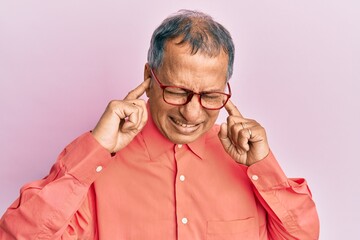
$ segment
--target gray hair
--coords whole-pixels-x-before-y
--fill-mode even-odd
[[[203,54],[205,54],[210,57],[214,57],[219,55],[222,49],[228,56],[227,81],[231,78],[233,72],[234,52],[235,51],[234,46],[230,33],[222,25],[215,21],[214,21],[212,17],[204,13],[197,11],[185,10],[181,10],[174,14],[171,15],[162,22],[160,26],[155,29],[151,39],[147,60],[151,68],[157,68],[161,67],[163,59],[165,45],[167,41],[178,37],[182,37],[181,41],[177,43],[178,45],[189,44],[191,49],[190,53],[194,55],[199,51]]]

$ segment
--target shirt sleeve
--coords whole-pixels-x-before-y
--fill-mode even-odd
[[[79,234],[85,235],[94,232],[92,224],[93,219],[92,212],[93,195],[91,189],[91,185],[101,173],[102,169],[106,167],[111,159],[111,154],[97,142],[91,133],[85,133],[67,146],[59,156],[56,162],[53,166],[48,176],[41,180],[30,183],[22,187],[20,191],[20,196],[7,210],[0,221],[0,239],[4,240],[13,239],[78,239]]]
[[[268,223],[267,230],[270,239],[278,240],[285,239],[301,239],[314,240],[319,238],[319,221],[314,201],[312,200],[312,196],[305,179],[300,178],[288,179],[277,162],[271,151],[268,156],[263,160],[248,167],[247,174],[252,182],[255,190],[255,193],[260,203],[267,212]]]

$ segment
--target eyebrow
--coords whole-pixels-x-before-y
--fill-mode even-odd
[[[227,93],[224,90],[218,89],[203,90],[198,92],[199,91],[195,91],[189,88],[190,87],[186,87],[183,85],[167,84],[165,84],[163,83],[164,86],[168,86],[181,88],[182,89],[191,91],[197,93],[209,93],[216,92]]]
[[[217,92],[226,93],[226,91],[223,91],[226,89],[227,83],[226,81],[225,84],[225,85],[223,90],[219,89],[216,89],[206,90],[198,92],[191,89],[190,88],[183,85],[177,85],[172,83],[168,84],[170,83],[166,83],[164,81],[160,80],[158,76],[155,74],[154,70],[153,70],[155,77],[165,86],[177,87],[183,89],[188,90],[193,92],[202,93],[208,93]],[[166,78],[165,81],[167,82],[167,79],[172,79],[170,78]]]

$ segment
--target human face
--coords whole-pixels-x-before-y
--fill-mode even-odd
[[[226,85],[226,81],[228,57],[223,51],[217,56],[212,58],[200,53],[193,55],[190,54],[189,46],[185,45],[176,45],[176,39],[166,43],[162,66],[158,69],[155,69],[156,74],[161,82],[166,85],[183,86],[195,92],[214,91],[224,92]],[[206,110],[201,106],[197,96],[194,96],[188,104],[181,106],[174,106],[164,102],[162,95],[162,90],[157,83],[153,83],[147,93],[149,99],[150,111],[154,122],[162,134],[171,141],[177,144],[186,144],[194,141],[210,129],[214,124],[219,114],[219,110]],[[150,68],[147,64],[145,70],[145,78],[151,77]]]

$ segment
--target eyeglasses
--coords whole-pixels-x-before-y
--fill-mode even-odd
[[[198,95],[200,104],[204,108],[210,110],[218,110],[225,106],[225,105],[231,96],[231,88],[228,82],[227,85],[229,92],[228,94],[223,92],[212,91],[208,91],[197,93],[190,90],[182,87],[176,86],[163,85],[159,80],[152,69],[150,69],[152,75],[163,91],[163,100],[170,105],[179,106],[185,105],[189,103],[192,99],[194,95]]]

